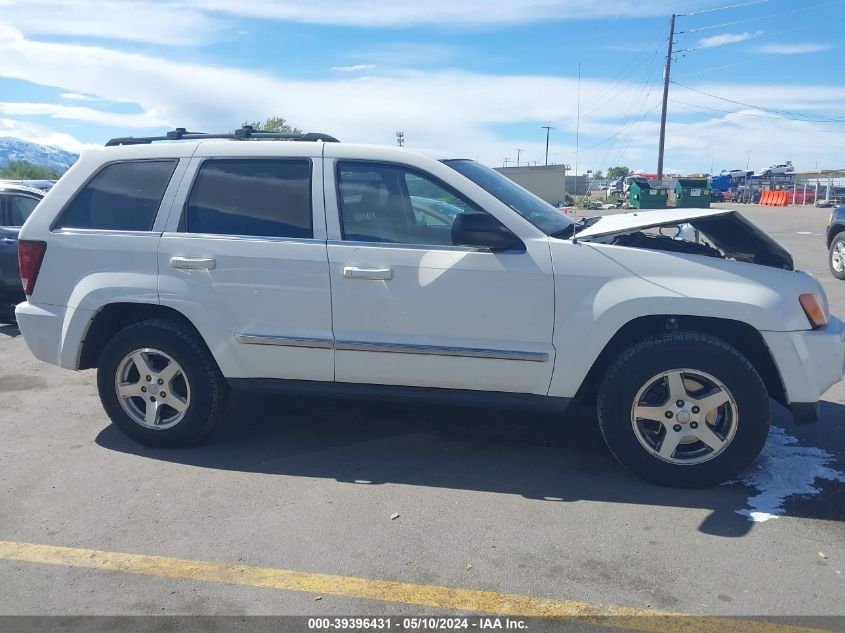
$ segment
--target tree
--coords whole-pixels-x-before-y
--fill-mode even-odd
[[[603,170],[595,170],[592,175],[593,180],[603,180],[605,177],[602,171]]]
[[[607,178],[616,180],[614,179],[622,178],[626,176],[631,173],[630,169],[624,166],[616,166],[608,169],[607,174]]]
[[[282,133],[298,134],[303,131],[300,129],[289,125],[283,117],[274,116],[269,118],[263,123],[256,121],[250,124],[256,131]]]
[[[44,167],[32,164],[24,160],[11,160],[6,167],[0,169],[0,178],[4,179],[19,180],[56,180],[61,176],[61,172],[49,167]]]

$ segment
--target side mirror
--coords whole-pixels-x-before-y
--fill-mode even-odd
[[[525,245],[519,238],[492,216],[486,213],[465,212],[457,215],[453,221],[451,233],[453,245],[480,247],[494,251],[517,250],[525,250]]]

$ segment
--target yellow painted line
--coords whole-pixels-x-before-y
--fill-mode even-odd
[[[604,607],[581,601],[544,598],[479,590],[398,582],[186,559],[7,541],[0,541],[0,559],[16,561],[210,582],[383,601],[458,611],[518,617],[582,618],[603,626],[655,633],[818,633],[823,630],[791,626],[756,620],[740,620],[664,613],[655,610],[624,607]]]

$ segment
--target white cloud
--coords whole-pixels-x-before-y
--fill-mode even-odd
[[[58,132],[46,126],[39,124],[0,118],[0,137],[13,137],[40,144],[58,147],[77,153],[96,145],[83,143],[71,135],[66,133]]]
[[[760,46],[757,50],[762,53],[783,55],[806,54],[827,51],[835,47],[829,44],[813,43],[800,43],[798,44],[776,44]]]
[[[184,3],[171,0],[127,0],[113,1],[91,0],[0,0],[0,19],[4,23],[15,27],[27,35],[52,35],[84,37],[180,46],[194,46],[221,37],[224,31],[222,21]]]
[[[709,48],[721,46],[728,44],[742,42],[758,35],[762,34],[762,30],[755,33],[746,32],[731,34],[730,33],[707,37],[701,39],[698,44],[698,48]]]
[[[419,68],[445,65],[459,57],[462,53],[461,47],[451,44],[443,44],[399,41],[401,42],[386,42],[374,47],[360,49],[349,56],[364,63],[376,65],[382,68]]]
[[[99,101],[100,99],[96,97],[81,94],[77,93],[61,93],[59,96],[63,99],[75,101]]]
[[[183,126],[194,130],[219,131],[234,128],[242,122],[280,114],[302,129],[330,133],[347,142],[393,143],[395,130],[404,130],[408,146],[441,149],[500,166],[505,155],[514,158],[514,146],[526,149],[521,160],[542,162],[545,136],[540,124],[554,125],[550,155],[573,164],[577,79],[573,77],[494,75],[456,71],[396,71],[368,77],[348,76],[314,80],[289,79],[251,70],[199,65],[97,47],[32,41],[15,32],[0,33],[0,76],[17,78],[69,92],[134,103],[142,112],[112,122],[124,128],[161,122],[163,127]],[[829,133],[817,125],[707,112],[703,121],[691,122],[673,103],[666,159],[691,171],[709,170],[710,157],[732,163],[750,148],[756,162],[781,162],[789,154],[799,168],[802,162],[838,162],[838,148],[845,145],[845,131]],[[584,78],[582,85],[581,148],[588,148],[618,131],[627,113],[636,121],[644,109],[657,103],[657,92],[644,100],[642,86]],[[845,88],[796,84],[760,85],[715,83],[695,86],[711,93],[771,107],[845,115]],[[658,113],[656,109],[644,122],[626,127],[625,133],[594,149],[582,150],[580,168],[606,168],[609,164],[648,165],[655,162]],[[49,104],[27,104],[50,116],[70,115],[84,121],[104,115],[99,110]],[[506,137],[495,131],[507,125],[536,126],[536,135],[525,131],[520,138]],[[698,94],[683,92],[683,101],[727,109],[734,108]],[[776,128],[777,144],[769,143]]]
[[[0,102],[0,114],[11,116],[33,116],[44,115],[57,119],[65,119],[118,127],[137,128],[149,128],[174,127],[169,121],[144,113],[131,114],[110,112],[79,106],[71,106],[59,104],[12,102]]]
[[[524,0],[517,2],[510,0],[403,0],[358,0],[352,5],[346,0],[252,0],[248,2],[233,2],[229,0],[194,0],[194,7],[235,15],[292,22],[370,27],[405,27],[417,25],[438,25],[452,27],[532,23],[549,19],[562,20],[574,20],[590,18],[618,18],[634,16],[669,15],[675,5],[669,0],[621,0],[611,3],[596,3],[579,0]]]
[[[377,67],[373,64],[354,64],[356,65],[342,66],[335,66],[331,68],[332,71],[341,72],[358,72],[375,69]]]

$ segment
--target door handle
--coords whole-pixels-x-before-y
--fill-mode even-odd
[[[211,270],[216,267],[216,263],[215,259],[211,258],[179,257],[172,257],[170,261],[172,267],[176,269],[191,270]]]
[[[347,266],[343,268],[343,276],[348,279],[379,280],[391,280],[393,277],[393,270],[389,268],[363,268],[355,266]]]
[[[8,245],[15,244],[17,240],[13,239],[14,238],[2,237],[4,238],[0,238],[0,243]]]

